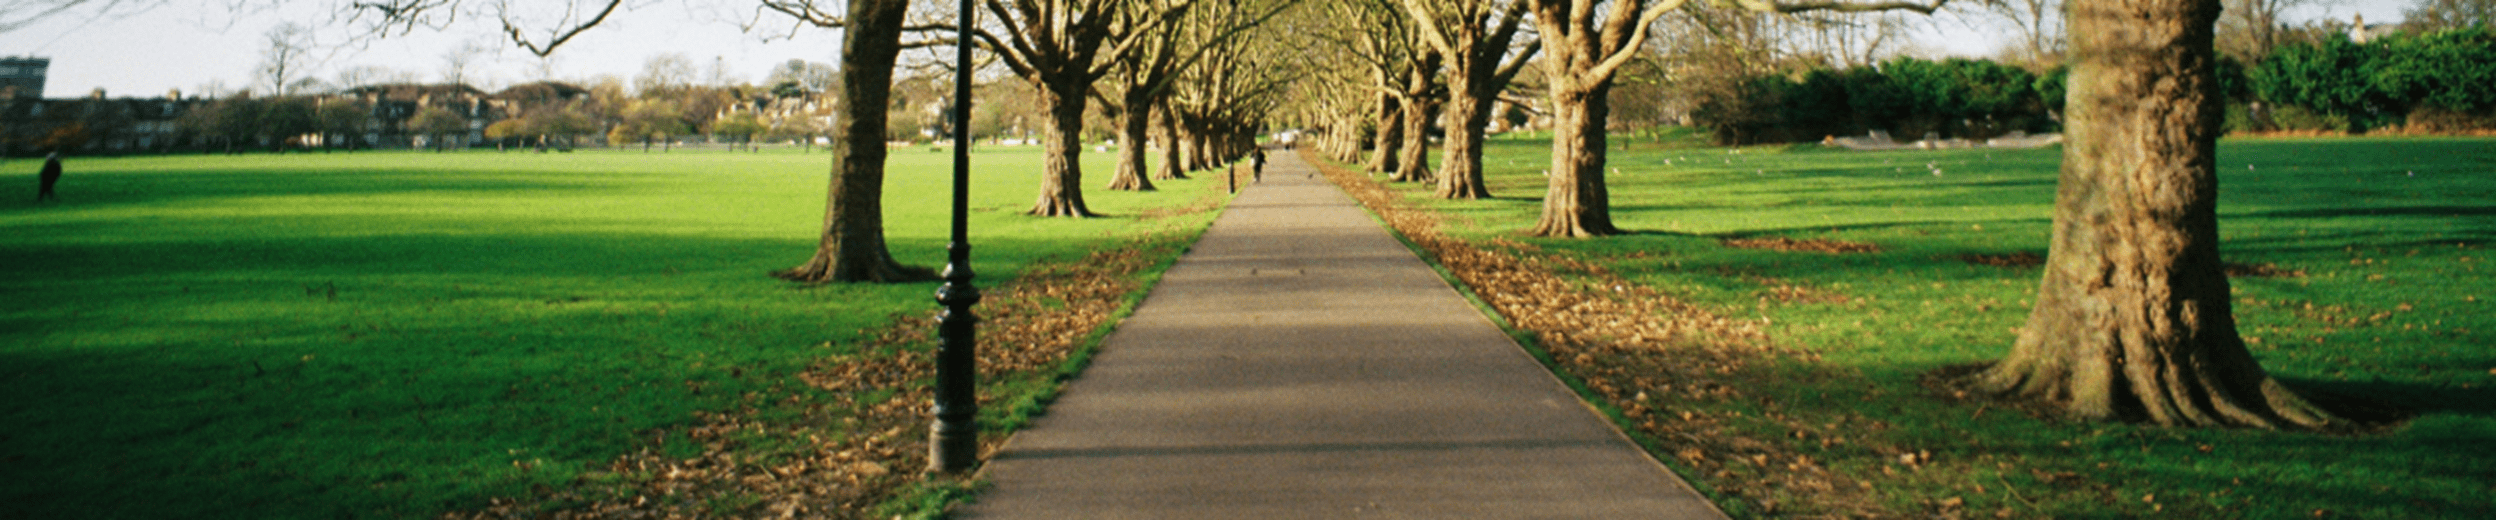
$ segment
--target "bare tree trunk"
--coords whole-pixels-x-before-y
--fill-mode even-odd
[[[1611,235],[1619,232],[1610,219],[1604,168],[1607,150],[1608,92],[1611,83],[1607,80],[1583,92],[1554,92],[1552,162],[1548,173],[1549,187],[1540,217],[1532,235],[1554,237],[1585,237]]]
[[[1404,142],[1400,143],[1397,155],[1398,167],[1389,179],[1399,182],[1426,182],[1434,179],[1428,160],[1429,130],[1434,127],[1437,117],[1437,102],[1427,97],[1415,97],[1405,103],[1403,126],[1405,130]]]
[[[2138,421],[2167,425],[2346,430],[2354,423],[2313,405],[2267,376],[2245,347],[2233,320],[2229,286],[2219,254],[2214,163],[2223,105],[2213,75],[2212,26],[2221,8],[2217,0],[2078,0],[2067,9],[2074,62],[2069,91],[2068,141],[2057,194],[2052,243],[2036,306],[2008,357],[1958,381],[1971,390],[2008,399],[2035,402],[2075,418]]]
[[[1209,127],[1202,118],[1191,118],[1183,124],[1190,146],[1190,154],[1191,170],[1209,170],[1223,165],[1216,149],[1216,140],[1212,138]]]
[[[1445,57],[1436,51],[1420,51],[1408,70],[1403,87],[1403,142],[1399,143],[1396,167],[1388,170],[1392,182],[1424,182],[1433,179],[1427,159],[1429,130],[1435,126],[1438,114],[1438,103],[1435,98],[1439,86],[1436,81]]]
[[[1370,134],[1374,134],[1376,130],[1361,124],[1367,121],[1356,114],[1346,114],[1339,118],[1342,136],[1329,136],[1335,147],[1333,158],[1339,162],[1352,163],[1359,160],[1364,144],[1370,141]]]
[[[1089,210],[1082,195],[1080,155],[1082,151],[1081,133],[1087,100],[1084,92],[1090,85],[1071,82],[1060,82],[1039,90],[1042,103],[1050,109],[1050,120],[1044,138],[1048,148],[1044,155],[1044,168],[1039,198],[1028,214],[1038,216],[1095,217]]]
[[[1403,144],[1405,130],[1402,106],[1396,98],[1382,93],[1376,120],[1379,129],[1372,144],[1372,158],[1367,162],[1368,170],[1374,173],[1386,173],[1400,171],[1397,149]]]
[[[1119,159],[1108,188],[1112,190],[1151,191],[1156,190],[1146,172],[1146,153],[1152,113],[1150,96],[1131,94],[1123,97],[1125,110],[1120,114]]]
[[[1182,141],[1177,125],[1173,107],[1164,106],[1157,110],[1160,142],[1160,151],[1163,159],[1154,178],[1163,180],[1174,179],[1188,179],[1182,166]]]
[[[1492,197],[1484,181],[1481,166],[1481,147],[1491,114],[1483,106],[1489,96],[1465,95],[1453,95],[1447,105],[1446,119],[1454,124],[1447,128],[1444,143],[1444,153],[1436,197],[1448,199],[1483,199]],[[1451,93],[1464,92],[1477,83],[1459,81],[1451,85]]]
[[[892,71],[900,48],[898,40],[907,6],[906,0],[852,0],[849,17],[858,22],[844,33],[842,86],[850,107],[873,107],[841,111],[831,152],[833,159],[823,232],[815,254],[805,263],[774,276],[800,282],[884,282],[924,280],[933,276],[930,270],[900,266],[890,255],[883,232],[881,200],[887,151],[884,141]]]

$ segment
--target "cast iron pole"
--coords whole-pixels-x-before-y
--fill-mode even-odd
[[[941,349],[937,357],[937,385],[934,406],[935,421],[931,433],[930,471],[953,474],[968,470],[976,463],[978,448],[976,416],[978,408],[974,384],[976,359],[976,317],[970,309],[982,298],[974,286],[967,239],[967,218],[970,139],[967,124],[970,116],[972,63],[971,54],[974,6],[973,0],[961,0],[956,55],[955,99],[951,116],[955,141],[950,239],[947,264],[943,273],[944,283],[936,293],[936,300],[945,307],[940,319]]]

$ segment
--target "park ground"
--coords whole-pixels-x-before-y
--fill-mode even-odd
[[[32,204],[33,160],[0,163],[0,185],[26,187],[0,208],[0,392],[0,497],[35,517],[381,517],[640,510],[757,516],[800,502],[836,516],[881,518],[942,505],[977,484],[915,478],[924,379],[907,370],[924,355],[932,284],[795,287],[763,275],[802,262],[820,223],[825,156],[770,149],[762,153],[383,153],[75,159],[59,205]],[[1423,187],[1348,183],[1628,432],[1738,516],[2013,517],[2469,518],[2496,515],[2496,463],[2482,447],[2496,438],[2496,352],[2488,351],[2486,244],[2495,238],[2496,142],[2485,139],[2253,139],[2222,142],[2222,227],[2244,331],[2266,369],[2301,389],[2390,401],[2416,416],[2382,431],[2348,436],[2058,422],[1928,391],[1918,380],[1935,369],[1999,357],[2026,313],[2044,247],[2059,150],[1842,153],[1803,147],[1708,148],[1668,132],[1631,138],[1612,157],[1615,216],[1630,235],[1588,240],[1529,239],[1548,146],[1528,136],[1494,140],[1486,157],[1494,201],[1433,201]],[[993,337],[1064,336],[1042,352],[998,357],[987,420],[1001,432],[1035,409],[1098,334],[1204,226],[1219,203],[1219,178],[1167,182],[1154,194],[1086,190],[1107,219],[1047,220],[1017,216],[1036,188],[1037,153],[1002,149],[981,153],[973,239]],[[940,254],[943,154],[899,149],[887,200],[894,252],[905,264],[936,265]],[[1679,339],[1662,349],[1617,349],[1620,337],[1658,332]],[[1107,154],[1086,154],[1093,181],[1106,180]],[[1517,301],[1585,303],[1540,312]]]
[[[2005,354],[2029,311],[2047,241],[2060,149],[1842,152],[1806,145],[1730,149],[1699,146],[1686,131],[1634,136],[1611,155],[1611,200],[1625,236],[1579,240],[1526,237],[1539,209],[1548,142],[1526,138],[1494,141],[1484,160],[1496,201],[1441,201],[1423,185],[1392,185],[1369,197],[1420,248],[1435,251],[1442,265],[1617,422],[1738,516],[2315,518],[2482,518],[2496,513],[2496,466],[2481,447],[2496,437],[2496,351],[2489,350],[2487,245],[2496,235],[2488,199],[2496,193],[2496,140],[2448,138],[2234,139],[2221,143],[2222,229],[2242,331],[2270,373],[2314,395],[2364,398],[2414,415],[2385,430],[2350,436],[2055,421],[1929,389],[1921,381],[1938,369],[1982,362]],[[1671,349],[1623,348],[1640,337],[1674,336]]]
[[[818,509],[866,513],[916,483],[924,401],[909,363],[928,349],[935,283],[797,286],[766,275],[806,261],[821,225],[829,156],[769,149],[764,152],[406,152],[70,159],[60,204],[0,203],[0,426],[0,501],[27,518],[429,518],[455,510],[503,514],[616,507],[716,514],[779,508],[804,493]],[[1008,429],[1081,347],[1208,223],[1223,199],[1216,178],[1163,182],[1159,193],[1093,192],[1090,200],[1107,218],[1050,221],[1019,216],[1037,184],[1040,155],[1035,148],[999,148],[978,153],[972,241],[993,342],[1016,341],[1031,346],[988,359],[986,423]],[[949,152],[896,148],[886,204],[892,252],[905,264],[935,267],[942,259]],[[14,160],[4,182],[32,187],[35,161]],[[1107,172],[1110,154],[1090,154],[1086,165]],[[783,476],[765,486],[741,483],[756,474]]]

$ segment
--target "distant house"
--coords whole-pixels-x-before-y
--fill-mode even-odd
[[[50,59],[39,57],[14,56],[0,58],[0,98],[40,98],[44,92]]]
[[[492,120],[487,93],[464,84],[401,84],[366,85],[348,90],[341,95],[354,98],[370,107],[375,128],[366,138],[371,143],[411,143],[414,138],[406,129],[406,122],[424,108],[435,107],[447,109],[469,120],[471,128],[461,145],[483,140],[482,130]]]
[[[512,86],[492,95],[486,102],[493,112],[483,118],[495,120],[527,116],[540,109],[551,108],[559,109],[590,95],[590,90],[568,83],[549,81],[543,81]]]
[[[777,94],[766,92],[756,92],[745,98],[724,107],[715,115],[715,119],[743,113],[752,113],[777,134],[785,136],[807,135],[810,142],[829,144],[828,133],[835,123],[834,117],[837,106],[834,96],[828,93],[801,93]]]
[[[183,98],[178,90],[160,98],[111,98],[99,89],[84,98],[0,98],[0,154],[12,155],[59,148],[63,151],[97,153],[124,153],[166,150],[178,146],[182,137],[179,118],[205,101]]]
[[[2399,27],[2395,24],[2381,24],[2367,25],[2361,13],[2354,15],[2352,24],[2347,35],[2351,42],[2361,44],[2367,43],[2373,39],[2391,35],[2399,32]]]

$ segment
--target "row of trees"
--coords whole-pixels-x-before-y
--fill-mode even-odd
[[[1100,102],[1120,123],[1123,156],[1110,188],[1152,189],[1143,173],[1143,142],[1156,140],[1165,156],[1160,177],[1171,178],[1245,154],[1282,77],[1258,63],[1286,53],[1247,48],[1239,37],[1294,3],[1289,0],[1242,1],[1154,0],[1036,0],[984,3],[978,15],[985,20],[970,43],[952,41],[943,20],[958,14],[933,10],[913,11],[906,0],[759,0],[759,10],[785,16],[807,27],[842,30],[843,40],[838,90],[845,107],[832,127],[834,158],[823,233],[813,258],[778,275],[798,282],[920,280],[930,273],[893,262],[883,238],[881,202],[887,134],[896,113],[911,116],[920,108],[895,92],[894,73],[906,48],[977,44],[1012,78],[1030,87],[1046,147],[1039,197],[1029,213],[1041,216],[1093,216],[1084,201],[1081,164],[1082,138],[1091,103]],[[566,16],[549,25],[534,25],[478,4],[455,2],[428,3],[401,10],[367,10],[406,26],[468,15],[500,19],[507,27],[550,27],[542,32],[511,30],[515,45],[541,54],[602,22],[625,3],[611,0],[593,17]]]
[[[1909,10],[1929,13],[1943,5],[1900,2],[1749,2],[1717,7],[1670,0],[1361,0],[1328,3],[1327,12],[1310,18],[1304,31],[1319,36],[1326,61],[1367,64],[1364,68],[1334,72],[1329,82],[1306,85],[1298,115],[1303,125],[1320,131],[1322,149],[1340,159],[1358,162],[1399,182],[1436,182],[1440,198],[1467,199],[1492,196],[1480,175],[1480,143],[1502,104],[1530,106],[1547,120],[1553,133],[1551,183],[1543,198],[1544,212],[1534,232],[1539,235],[1580,237],[1614,234],[1604,177],[1615,86],[1625,73],[1651,55],[1649,39],[1670,16],[1690,25],[1705,25],[1714,11],[1783,14]],[[1445,134],[1443,168],[1432,170],[1426,157],[1431,135]],[[1828,43],[1832,53],[1851,54],[1861,43]],[[1538,90],[1540,99],[1517,99],[1511,92]],[[1665,31],[1661,34],[1688,37],[1695,33]]]
[[[1832,72],[1737,86],[1721,102],[1778,105],[1771,95],[1846,106],[1844,124],[1874,126],[1852,114],[1907,115],[1935,128],[1986,117],[1996,121],[2053,112],[2048,100],[2068,99],[2062,119],[2075,130],[2068,144],[2054,212],[2054,233],[2039,300],[2009,356],[1980,370],[1941,378],[1974,394],[2024,401],[2074,417],[2167,424],[2346,430],[2358,422],[2313,403],[2268,377],[2248,352],[2233,323],[2227,279],[2218,255],[2214,161],[2223,105],[2219,55],[2214,44],[2221,0],[2077,0],[2068,8],[2049,2],[1987,4],[2025,15],[2024,54],[2057,64],[2070,55],[2067,80],[1988,62],[1897,60],[1853,74]],[[1702,20],[1711,11],[1779,12],[1897,10],[1931,11],[1935,4],[1745,1],[1703,5],[1667,0],[1513,0],[1499,1],[1367,0],[1339,2],[1305,29],[1327,43],[1328,61],[1369,64],[1310,85],[1297,115],[1322,134],[1321,149],[1341,160],[1358,161],[1396,181],[1437,181],[1440,198],[1480,198],[1477,139],[1486,122],[1450,105],[1522,101],[1551,122],[1552,157],[1541,217],[1530,233],[1551,238],[1614,235],[1605,180],[1611,92],[1653,35],[1696,37],[1696,32],[1654,31],[1668,15]],[[1434,172],[1424,162],[1427,137],[1438,121],[1448,125],[1443,165]],[[1835,126],[1839,116],[1785,113],[1776,121]],[[1539,76],[1506,76],[1515,62],[1539,63]],[[1657,59],[1655,69],[1667,74],[1697,60]],[[1471,86],[1484,81],[1525,83],[1526,88]],[[1509,93],[1538,91],[1541,99],[1510,99]],[[1770,63],[1728,51],[1734,62]],[[1530,39],[1514,27],[1531,24]]]

